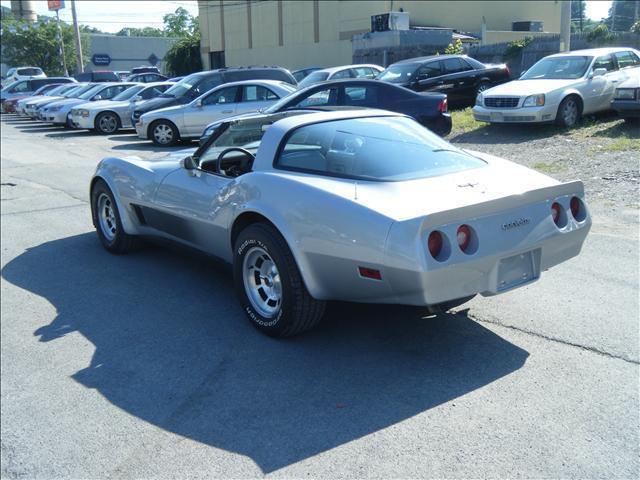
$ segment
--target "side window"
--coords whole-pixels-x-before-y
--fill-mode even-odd
[[[462,71],[465,71],[474,70],[474,67],[468,62],[464,59],[457,59],[459,60],[461,65]]]
[[[358,67],[352,70],[356,71],[355,72],[355,76],[358,78],[373,78],[375,77],[375,73],[372,68],[366,67]]]
[[[262,86],[256,85],[248,85],[243,87],[242,102],[261,101],[276,100],[280,98],[270,90]]]
[[[221,81],[220,75],[216,75],[206,78],[196,87],[194,89],[192,94],[194,98],[204,93],[205,93],[219,85],[220,85]]]
[[[230,87],[228,88],[224,88],[206,97],[203,101],[203,105],[215,105],[222,104],[235,103],[236,99],[237,91],[238,87]]]
[[[471,68],[465,66],[460,59],[456,58],[451,58],[449,59],[445,59],[443,63],[446,74],[450,74],[462,72]]]
[[[144,100],[154,98],[161,94],[162,90],[158,87],[154,87],[150,88],[146,88],[139,94]]]
[[[377,86],[368,86],[364,87],[345,87],[344,105],[349,106],[357,106],[374,107],[378,105],[379,90]]]
[[[335,73],[331,76],[331,80],[343,79],[347,78],[351,78],[350,69],[344,69],[346,70],[339,71]]]
[[[337,105],[337,100],[338,92],[337,88],[332,88],[318,91],[306,98],[301,101],[295,106],[299,107],[303,107],[326,106]]]
[[[304,78],[305,74],[305,72],[304,71],[300,71],[293,74],[293,75],[296,81],[299,82]]]
[[[12,88],[11,93],[19,93],[29,91],[29,83],[26,81],[22,81],[24,82],[19,83]]]
[[[614,54],[616,58],[618,65],[620,69],[631,67],[640,66],[640,60],[633,52],[629,51],[624,51],[622,52],[617,52]]]
[[[593,70],[600,68],[605,68],[608,72],[615,70],[613,59],[611,54],[607,54],[599,57],[594,61]]]
[[[432,62],[424,65],[419,68],[416,74],[418,80],[422,79],[433,78],[442,75],[440,63],[442,62],[437,61],[436,62]]]

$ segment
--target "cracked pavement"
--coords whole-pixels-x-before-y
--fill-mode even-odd
[[[254,478],[258,477],[385,478],[639,478],[639,398],[638,211],[612,219],[605,202],[590,202],[595,224],[580,256],[543,274],[537,283],[497,297],[475,299],[451,313],[426,318],[415,308],[331,304],[323,325],[308,334],[285,341],[263,337],[248,324],[238,306],[227,269],[206,258],[175,248],[150,247],[124,257],[105,253],[92,230],[88,202],[88,183],[97,162],[106,155],[152,155],[158,150],[128,132],[108,137],[44,127],[40,124],[3,116],[1,154],[1,247],[2,251],[0,372],[1,390],[1,478]]]

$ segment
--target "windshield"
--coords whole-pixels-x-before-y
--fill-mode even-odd
[[[15,81],[5,86],[1,91],[3,91],[7,90],[11,88],[22,81],[23,80],[18,80],[20,81]]]
[[[94,88],[91,86],[87,85],[83,85],[81,86],[77,86],[64,93],[64,96],[70,98],[75,98],[90,88]]]
[[[75,88],[76,87],[71,87],[68,85],[60,85],[50,90],[47,94],[49,96],[57,95],[63,93],[71,88]]]
[[[543,59],[535,64],[520,77],[521,80],[538,79],[574,79],[581,78],[585,73],[591,62],[592,57],[582,56],[566,56],[564,57],[552,57]]]
[[[241,147],[247,149],[255,155],[265,130],[264,126],[271,124],[273,120],[268,117],[256,120],[239,122],[223,123],[216,127],[224,129],[223,133],[201,154],[198,160],[201,165],[204,162],[216,160],[221,152],[226,149],[232,147]]]
[[[411,81],[413,76],[417,69],[418,65],[414,64],[398,64],[394,65],[391,65],[377,76],[376,79],[388,82],[395,83],[405,83]]]
[[[111,99],[114,101],[123,101],[127,100],[131,98],[140,92],[146,86],[142,85],[136,85],[138,86],[133,86],[125,90]]]
[[[348,178],[382,181],[401,181],[436,176],[485,166],[485,162],[455,147],[429,131],[413,120],[405,117],[372,117],[331,121],[299,127],[288,139],[277,161],[277,167]]]
[[[99,91],[103,89],[104,88],[104,84],[100,85],[95,85],[90,88],[83,93],[78,96],[77,98],[85,100],[89,99]]]
[[[329,77],[329,73],[321,71],[315,71],[310,74],[298,83],[298,88],[303,88],[311,85],[317,83],[324,81]]]
[[[197,83],[201,76],[201,74],[193,74],[184,78],[174,85],[161,95],[161,97],[180,97],[186,94]]]

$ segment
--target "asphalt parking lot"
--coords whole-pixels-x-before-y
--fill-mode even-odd
[[[106,155],[156,156],[160,150],[129,132],[107,137],[49,127],[3,115],[1,158],[1,465],[1,478],[245,478],[249,477],[396,478],[638,478],[640,471],[638,177],[637,134],[615,120],[566,135],[535,129],[526,133],[510,128],[501,133],[492,127],[452,133],[451,140],[457,145],[493,153],[545,171],[562,180],[582,176],[595,223],[580,256],[544,273],[539,283],[496,297],[475,299],[455,312],[426,318],[417,309],[333,304],[319,329],[285,341],[266,338],[251,327],[237,303],[227,268],[185,250],[150,247],[126,257],[105,253],[92,229],[88,201],[88,182],[98,161]],[[587,136],[588,129],[622,131],[630,144],[597,135]]]

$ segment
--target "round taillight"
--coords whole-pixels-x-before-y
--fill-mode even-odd
[[[439,231],[432,231],[428,238],[428,248],[431,255],[434,259],[439,255],[442,249],[443,244],[443,240],[442,235]]]
[[[561,207],[557,202],[552,204],[551,208],[551,212],[552,218],[555,224],[559,226],[561,214]]]
[[[471,241],[471,230],[469,226],[465,225],[461,225],[457,231],[457,241],[460,248],[463,252],[467,250]]]
[[[577,219],[579,218],[581,208],[580,201],[577,197],[572,197],[570,203],[570,209],[573,217]]]

